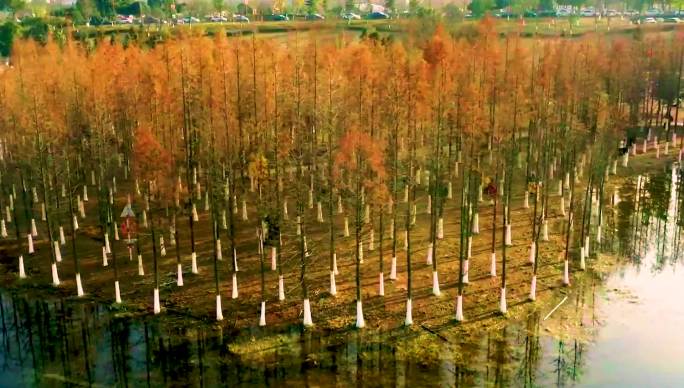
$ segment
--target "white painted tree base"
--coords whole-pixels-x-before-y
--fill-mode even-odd
[[[357,301],[356,306],[356,313],[357,311],[356,317],[356,321],[355,326],[358,328],[363,328],[365,327],[365,323],[363,315],[362,301]]]
[[[432,292],[434,296],[439,296],[441,295],[439,283],[438,273],[437,271],[433,271],[433,287]]]
[[[264,301],[261,302],[260,313],[259,326],[264,327],[262,326],[266,326],[266,302]]]
[[[221,321],[224,319],[222,311],[222,303],[220,294],[218,295],[216,295],[216,319],[217,321]]]
[[[494,252],[492,252],[490,262],[491,260],[490,267],[490,275],[491,277],[495,277],[497,276],[496,263],[496,253]]]
[[[108,259],[107,254],[106,247],[103,246],[102,249],[102,263],[103,267],[107,267],[108,265]]]
[[[469,259],[465,259],[463,263],[463,283],[465,284],[469,284]]]
[[[153,304],[153,308],[154,314],[159,314],[161,311],[160,307],[159,290],[158,288],[155,288],[153,294],[153,299],[154,297]]]
[[[303,310],[304,308],[303,317],[303,324],[305,327],[309,327],[313,326],[312,317],[311,315],[310,302],[308,298],[303,300]]]
[[[512,246],[512,237],[511,224],[507,224],[505,230],[505,245],[508,246]]]
[[[35,221],[36,220],[32,218],[31,221],[31,236],[33,237],[37,237],[38,235],[37,229]]]
[[[548,220],[545,219],[542,223],[542,241],[549,241],[548,224]]]
[[[562,216],[566,216],[565,204],[565,200],[564,197],[561,197],[560,200],[560,212]]]
[[[389,278],[391,280],[396,280],[397,278],[397,271],[396,273],[397,265],[397,259],[396,257],[392,257],[391,260],[391,266]]]
[[[64,230],[62,226],[60,226],[59,229],[59,237],[60,245],[65,245],[66,243],[65,237]]]
[[[586,237],[585,235],[585,255],[588,259],[590,255],[590,248],[589,250],[590,244],[590,238],[588,234]]]
[[[180,287],[184,286],[183,275],[182,269],[182,265],[179,263],[177,265],[177,286]]]
[[[237,299],[238,297],[238,289],[237,278],[236,273],[233,273],[232,278],[232,296],[231,294],[232,299]]]
[[[330,293],[332,296],[336,296],[337,294],[336,286],[335,275],[334,271],[330,271]]]
[[[53,246],[55,254],[55,261],[58,263],[62,262],[62,256],[60,247],[58,242],[54,240],[53,245]]]
[[[464,320],[463,309],[463,299],[462,295],[458,295],[457,298],[456,310],[456,314],[455,317],[456,321],[461,322]]]
[[[19,277],[20,279],[24,279],[27,277],[25,272],[23,255],[20,255],[19,258]]]
[[[569,263],[566,259],[564,262],[563,282],[564,287],[565,286],[569,286],[570,285],[569,272]]]
[[[76,279],[77,291],[77,296],[80,297],[84,295],[80,273],[78,273],[75,275]]]
[[[504,287],[505,288],[501,288],[500,297],[499,310],[501,314],[506,314],[507,312],[507,305],[506,292],[506,288]]]
[[[536,290],[537,276],[535,275],[532,276],[530,291],[529,298],[531,301],[535,301],[536,299]]]
[[[272,271],[276,271],[277,269],[277,251],[275,247],[272,247],[271,250],[271,269]]]
[[[585,252],[584,247],[581,247],[580,250],[580,269],[584,271],[586,266],[585,257]]]
[[[411,299],[407,299],[406,304],[406,310],[405,325],[410,327],[413,323],[412,314],[412,301]]]
[[[53,286],[57,287],[58,286],[60,285],[60,280],[58,274],[57,266],[56,263],[52,263],[51,265],[52,281]]]
[[[144,276],[144,269],[142,259],[142,255],[140,254],[137,255],[138,267],[138,275],[140,276]]]
[[[222,240],[218,239],[216,241],[216,256],[217,260],[221,261],[223,260],[222,253],[222,246],[221,241]]]
[[[278,280],[279,288],[279,301],[283,301],[285,300],[284,285],[284,280],[283,275],[279,275],[279,282]]]
[[[385,295],[384,286],[384,274],[385,273],[381,272],[379,274],[379,296],[383,296]]]
[[[191,264],[192,262],[191,272],[194,274],[198,274],[197,261],[197,257],[196,252],[192,252],[191,257]]]
[[[472,233],[475,234],[479,234],[480,230],[479,225],[479,214],[480,213],[476,212],[475,213],[473,216],[473,220]]]
[[[33,238],[31,234],[27,234],[28,246],[28,253],[30,254],[34,254],[35,251],[34,250]]]
[[[235,272],[239,272],[236,249],[234,247],[233,256],[233,257]]]
[[[333,253],[333,271],[335,275],[339,275],[339,273],[337,263],[337,257],[336,253]]]
[[[7,235],[7,230],[5,220],[1,220],[0,223],[0,234],[2,237],[3,238],[7,238],[8,234]]]
[[[530,245],[529,256],[528,261],[530,264],[534,264],[535,260],[536,248],[536,244],[533,240]]]
[[[428,265],[432,265],[433,259],[432,255],[433,251],[433,245],[434,244],[430,243],[427,248],[426,263]]]
[[[122,302],[120,294],[120,287],[118,279],[114,284],[115,288],[115,303],[119,304],[123,303]]]
[[[524,201],[523,205],[524,209],[528,209],[529,207],[529,192],[527,191],[525,191],[524,196]]]

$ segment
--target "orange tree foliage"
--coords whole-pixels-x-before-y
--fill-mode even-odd
[[[27,40],[16,42],[12,56],[12,67],[0,72],[1,132],[10,143],[31,146],[26,136],[41,132],[68,153],[83,152],[85,169],[95,169],[101,158],[124,154],[139,179],[184,176],[189,138],[195,164],[204,167],[215,161],[229,169],[247,169],[249,155],[261,153],[272,167],[276,151],[282,168],[333,157],[349,171],[344,155],[356,147],[371,170],[362,172],[366,183],[385,182],[384,170],[407,176],[406,150],[415,147],[416,163],[419,168],[432,151],[438,130],[442,144],[459,144],[459,150],[478,149],[489,141],[508,141],[534,123],[538,127],[571,129],[560,134],[572,138],[594,131],[631,126],[657,114],[656,97],[663,92],[663,79],[671,79],[679,63],[684,43],[675,33],[670,40],[656,37],[605,39],[598,34],[577,39],[522,39],[514,33],[502,38],[496,31],[496,20],[484,19],[467,39],[451,36],[441,27],[428,39],[386,42],[368,40],[302,38],[295,33],[280,41],[265,39],[231,39],[218,34],[214,37],[180,36],[149,48],[103,43],[91,48],[69,40],[61,46],[50,40],[44,46]],[[400,161],[395,169],[393,157],[384,156],[397,140]],[[335,141],[330,155],[328,135]],[[244,190],[244,182],[237,182],[237,191]]]
[[[362,187],[374,198],[378,200],[385,200],[389,197],[386,185],[383,183],[386,177],[385,163],[383,149],[383,145],[378,142],[373,140],[368,133],[355,129],[351,129],[344,134],[340,140],[339,148],[335,158],[335,173],[338,178],[343,173],[350,174],[352,183],[356,178],[360,179]],[[356,192],[356,187],[353,183],[345,188]]]
[[[164,199],[168,199],[170,193],[171,175],[173,171],[173,160],[169,152],[164,149],[149,129],[142,127],[138,127],[135,132],[134,149],[133,147],[135,161],[134,166],[134,174],[144,181],[155,181],[156,185]]]

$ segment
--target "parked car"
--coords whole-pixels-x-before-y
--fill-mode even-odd
[[[213,15],[215,16],[211,16],[209,19],[210,22],[225,22],[229,20],[225,17],[218,15]]]
[[[236,22],[248,23],[250,22],[249,18],[244,15],[242,15],[236,14],[238,15],[233,15],[233,21]]]
[[[341,17],[345,20],[360,20],[361,18],[361,16],[351,12],[346,12],[348,13],[344,13]]]
[[[117,24],[133,24],[135,20],[133,16],[132,15],[126,16],[122,15],[118,15],[115,22]]]
[[[682,21],[683,20],[677,17],[666,17],[668,18],[664,18],[663,21],[665,23],[681,23]]]
[[[643,23],[646,24],[653,24],[657,23],[657,20],[655,18],[651,17],[647,17],[643,19]]]
[[[373,12],[368,15],[368,19],[377,20],[384,19],[388,19],[390,18],[389,15],[383,12],[376,11],[378,12]]]
[[[277,14],[279,15],[274,15],[272,18],[273,21],[289,21],[290,19],[287,15]]]
[[[594,10],[592,9],[584,9],[580,11],[580,16],[585,17],[594,17],[596,14]]]
[[[315,20],[313,21],[319,20],[323,20],[326,18],[322,15],[317,13],[313,13],[311,14],[307,14],[306,16],[306,20]]]
[[[201,20],[197,18],[192,16],[188,16],[183,19],[185,23],[189,24],[192,23],[199,23],[200,21]]]
[[[500,10],[496,16],[500,18],[516,18],[517,16],[517,14],[511,12],[506,10]],[[469,10],[468,12],[470,12]]]

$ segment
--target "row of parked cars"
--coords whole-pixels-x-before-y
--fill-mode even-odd
[[[172,18],[168,20],[164,19],[160,19],[149,15],[144,15],[140,17],[136,17],[132,15],[118,15],[112,20],[104,18],[94,17],[89,20],[89,25],[98,26],[104,25],[149,24],[174,24],[178,25],[198,23],[202,22],[202,19],[192,16],[180,17]],[[211,22],[237,22],[248,23],[250,22],[249,18],[243,15],[236,14],[229,17],[215,15],[206,17],[206,21]]]
[[[664,17],[636,17],[630,20],[635,24],[648,24],[667,23],[678,24],[684,22],[684,18],[676,17],[678,16],[666,16]]]
[[[591,7],[575,11],[566,8],[562,8],[555,10],[532,10],[524,11],[522,15],[524,17],[568,17],[574,16],[583,17],[596,17],[600,16],[605,17],[617,17],[624,16],[631,17],[639,15],[638,11],[619,11],[611,9],[603,10],[597,10]],[[520,14],[501,9],[495,12],[494,16],[502,18],[512,18],[521,16]]]
[[[147,24],[174,24],[178,25],[198,23],[204,21],[196,16],[175,17],[167,20],[145,15],[138,17],[131,15],[118,15],[113,19],[94,17],[89,21],[89,25],[98,26],[104,25]],[[272,21],[289,21],[293,19],[316,21],[325,20],[325,16],[318,13],[311,13],[303,15],[295,15],[277,14],[266,16],[263,20]],[[238,14],[228,16],[220,15],[211,15],[204,18],[205,22],[221,23],[226,22],[250,23],[250,19],[247,16]],[[351,12],[347,12],[340,15],[341,19],[349,21],[354,20],[369,19],[374,20],[389,19],[390,15],[384,12],[372,12],[364,16]]]

